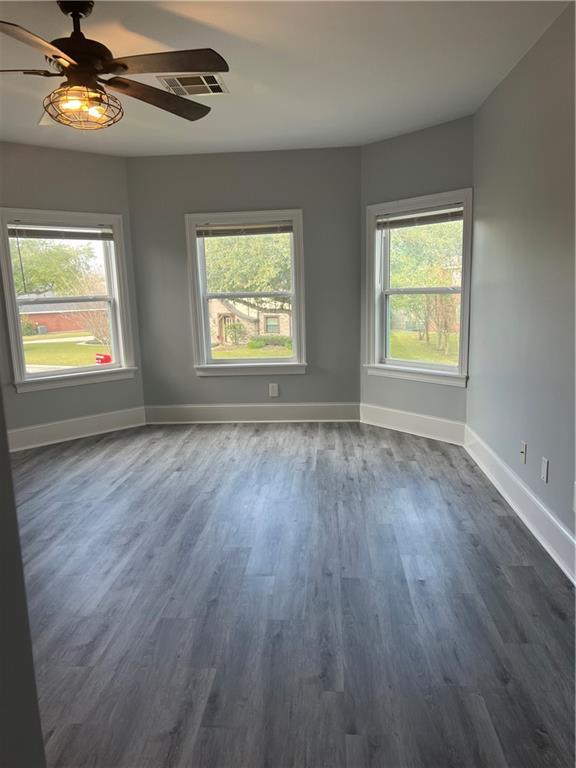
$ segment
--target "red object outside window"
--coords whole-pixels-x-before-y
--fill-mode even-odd
[[[99,364],[107,364],[112,363],[112,355],[105,353],[96,353],[96,363]]]

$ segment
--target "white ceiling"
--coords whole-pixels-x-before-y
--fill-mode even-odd
[[[0,75],[1,140],[129,156],[357,145],[404,133],[473,113],[565,7],[565,3],[543,2],[122,2],[97,2],[92,15],[82,24],[86,36],[104,42],[117,56],[174,49],[212,47],[225,57],[231,68],[225,78],[230,94],[195,97],[214,108],[205,119],[191,123],[123,96],[125,117],[119,124],[103,131],[86,133],[60,126],[40,127],[37,123],[42,113],[41,100],[60,81],[19,75]],[[18,23],[49,40],[70,34],[70,20],[60,12],[55,2],[0,2],[0,19]],[[0,68],[44,67],[43,56],[33,49],[4,36],[0,42]],[[156,85],[154,77],[140,77],[145,82]]]

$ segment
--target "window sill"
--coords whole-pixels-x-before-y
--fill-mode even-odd
[[[289,374],[306,374],[306,364],[294,362],[288,363],[281,363],[275,362],[269,363],[237,364],[235,363],[225,364],[204,364],[195,366],[197,376],[264,375]]]
[[[373,376],[381,376],[442,385],[464,388],[467,386],[467,375],[436,370],[395,366],[380,364],[368,364],[364,366],[367,370],[368,375]]]
[[[125,367],[102,371],[91,371],[60,375],[40,377],[14,383],[17,393],[22,393],[46,389],[53,389],[71,386],[83,385],[104,382],[133,378],[137,369],[134,367]]]

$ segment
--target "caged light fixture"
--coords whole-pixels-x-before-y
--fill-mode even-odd
[[[123,109],[119,100],[113,95],[106,92],[102,86],[95,84],[88,86],[63,84],[47,96],[43,102],[44,109],[52,119],[61,124],[82,130],[93,130],[105,128],[118,122],[123,117]]]

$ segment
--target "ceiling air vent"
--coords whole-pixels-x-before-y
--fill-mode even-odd
[[[228,91],[220,75],[216,74],[182,74],[180,75],[174,75],[158,76],[159,81],[165,89],[178,96],[195,96],[205,94],[216,94],[227,93]]]

